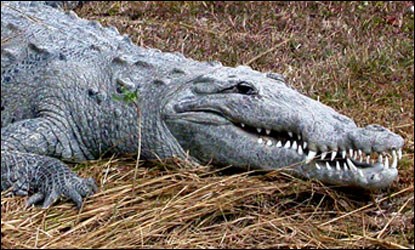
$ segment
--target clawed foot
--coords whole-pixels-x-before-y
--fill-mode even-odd
[[[71,173],[71,176],[61,176],[57,175],[50,177],[53,178],[42,183],[37,187],[30,187],[30,189],[36,191],[28,199],[26,203],[26,207],[42,203],[41,208],[47,208],[50,206],[61,197],[64,197],[69,199],[76,204],[77,208],[80,209],[83,202],[83,198],[87,197],[97,192],[98,188],[93,178],[81,178]],[[26,181],[21,182],[18,181],[12,184],[12,194],[18,196],[25,196],[29,195],[29,187]]]
[[[78,209],[82,208],[83,198],[87,197],[97,192],[98,188],[92,178],[83,179],[73,174],[70,179],[66,179],[63,185],[57,185],[49,186],[35,193],[28,198],[27,203],[28,207],[42,202],[42,207],[47,208],[51,205],[60,197],[64,197],[68,198],[75,203]]]
[[[82,178],[73,173],[67,165],[57,159],[45,156],[17,152],[2,151],[1,164],[1,187],[2,191],[11,188],[11,194],[19,196],[25,196],[30,195],[27,201],[27,206],[31,206],[35,204],[41,204],[42,208],[46,208],[53,204],[58,198],[62,197],[67,198],[76,204],[78,209],[82,208],[83,199],[97,192],[98,188],[95,182],[92,178]]]

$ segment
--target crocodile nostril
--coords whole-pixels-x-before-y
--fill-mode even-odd
[[[380,125],[376,124],[373,124],[366,126],[365,129],[375,132],[383,132],[388,130],[384,127]]]

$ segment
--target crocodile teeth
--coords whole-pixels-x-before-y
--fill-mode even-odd
[[[358,149],[358,154],[361,158],[363,155],[362,150]]]
[[[396,150],[393,150],[392,152],[393,160],[392,164],[392,168],[397,168],[397,164],[398,158]]]
[[[297,137],[300,142],[301,139],[301,135],[299,134],[298,133]]]
[[[351,170],[356,172],[358,169],[357,168],[349,158],[346,159],[348,166],[349,166]]]
[[[278,147],[282,147],[282,142],[280,141],[278,141],[276,145]]]
[[[291,142],[288,140],[284,146],[284,148],[288,148],[287,149],[291,147]]]
[[[307,148],[307,142],[304,141],[303,143],[303,147],[304,149]]]
[[[293,143],[291,147],[292,149],[297,150],[297,142],[295,141],[293,141]]]
[[[326,162],[326,166],[327,170],[331,170],[332,169],[329,163],[330,162]]]
[[[257,128],[257,132],[260,133],[261,133],[262,129],[263,128]]]
[[[288,135],[291,137],[293,137],[293,133],[292,132],[288,132]]]
[[[312,161],[317,154],[317,152],[310,150],[306,158],[306,163],[308,163]]]
[[[398,156],[400,161],[402,158],[402,150],[401,147],[398,151]]]
[[[343,169],[346,171],[350,170],[349,169],[346,162],[344,162],[343,165]]]
[[[321,155],[321,160],[325,159],[326,155],[327,157],[327,152],[323,152]]]
[[[388,156],[385,156],[385,160],[384,164],[385,168],[389,168],[389,160]]]
[[[331,155],[331,160],[332,162],[335,158],[337,154],[337,151],[333,151]]]
[[[369,164],[370,164],[370,155],[367,155],[366,158],[366,163]]]
[[[268,146],[272,146],[272,141],[271,140],[267,140],[266,146],[267,145]]]
[[[346,150],[343,150],[342,153],[342,158],[345,159],[346,157]]]
[[[270,135],[271,131],[270,129],[265,129],[267,135]]]
[[[380,153],[378,157],[378,162],[381,163],[383,163],[383,157]]]
[[[353,157],[354,153],[353,154],[353,149],[349,149],[349,156],[352,157]]]
[[[257,142],[260,144],[264,143],[263,142],[263,139],[261,138],[259,138]]]
[[[339,171],[341,170],[339,161],[336,161],[336,170]]]
[[[318,163],[315,163],[316,168],[320,170],[321,168]]]
[[[298,153],[301,155],[303,155],[303,150],[301,146],[299,144],[298,149]]]
[[[358,151],[356,150],[355,149],[354,154],[352,158],[356,160],[357,158],[358,160]]]
[[[244,123],[243,123],[241,123],[241,127],[243,127],[244,129],[245,125]]]

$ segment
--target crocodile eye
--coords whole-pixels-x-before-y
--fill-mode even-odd
[[[219,92],[222,93],[235,93],[247,95],[253,95],[258,93],[257,89],[250,83],[245,81],[241,81],[234,85],[225,89],[223,89]]]
[[[254,86],[250,83],[243,81],[241,82],[239,82],[236,86],[236,90],[241,94],[252,95],[257,93],[257,91]]]

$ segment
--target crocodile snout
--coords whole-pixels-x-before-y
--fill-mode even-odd
[[[368,154],[375,153],[381,153],[386,151],[395,150],[401,149],[404,143],[404,139],[400,136],[392,132],[386,128],[382,126],[376,124],[372,124],[367,126],[363,128],[358,128],[348,133],[348,137],[353,144],[354,148],[361,149],[364,153]]]
[[[309,151],[305,162],[310,164],[301,170],[308,172],[307,176],[312,176],[320,180],[337,185],[357,186],[367,189],[377,189],[386,187],[392,183],[396,178],[398,174],[398,162],[402,157],[402,148],[404,141],[402,137],[379,125],[370,125],[363,128],[356,127],[351,129],[343,135],[344,137],[343,141],[347,147],[341,151],[341,156],[334,151],[330,156],[329,152],[319,152]]]

